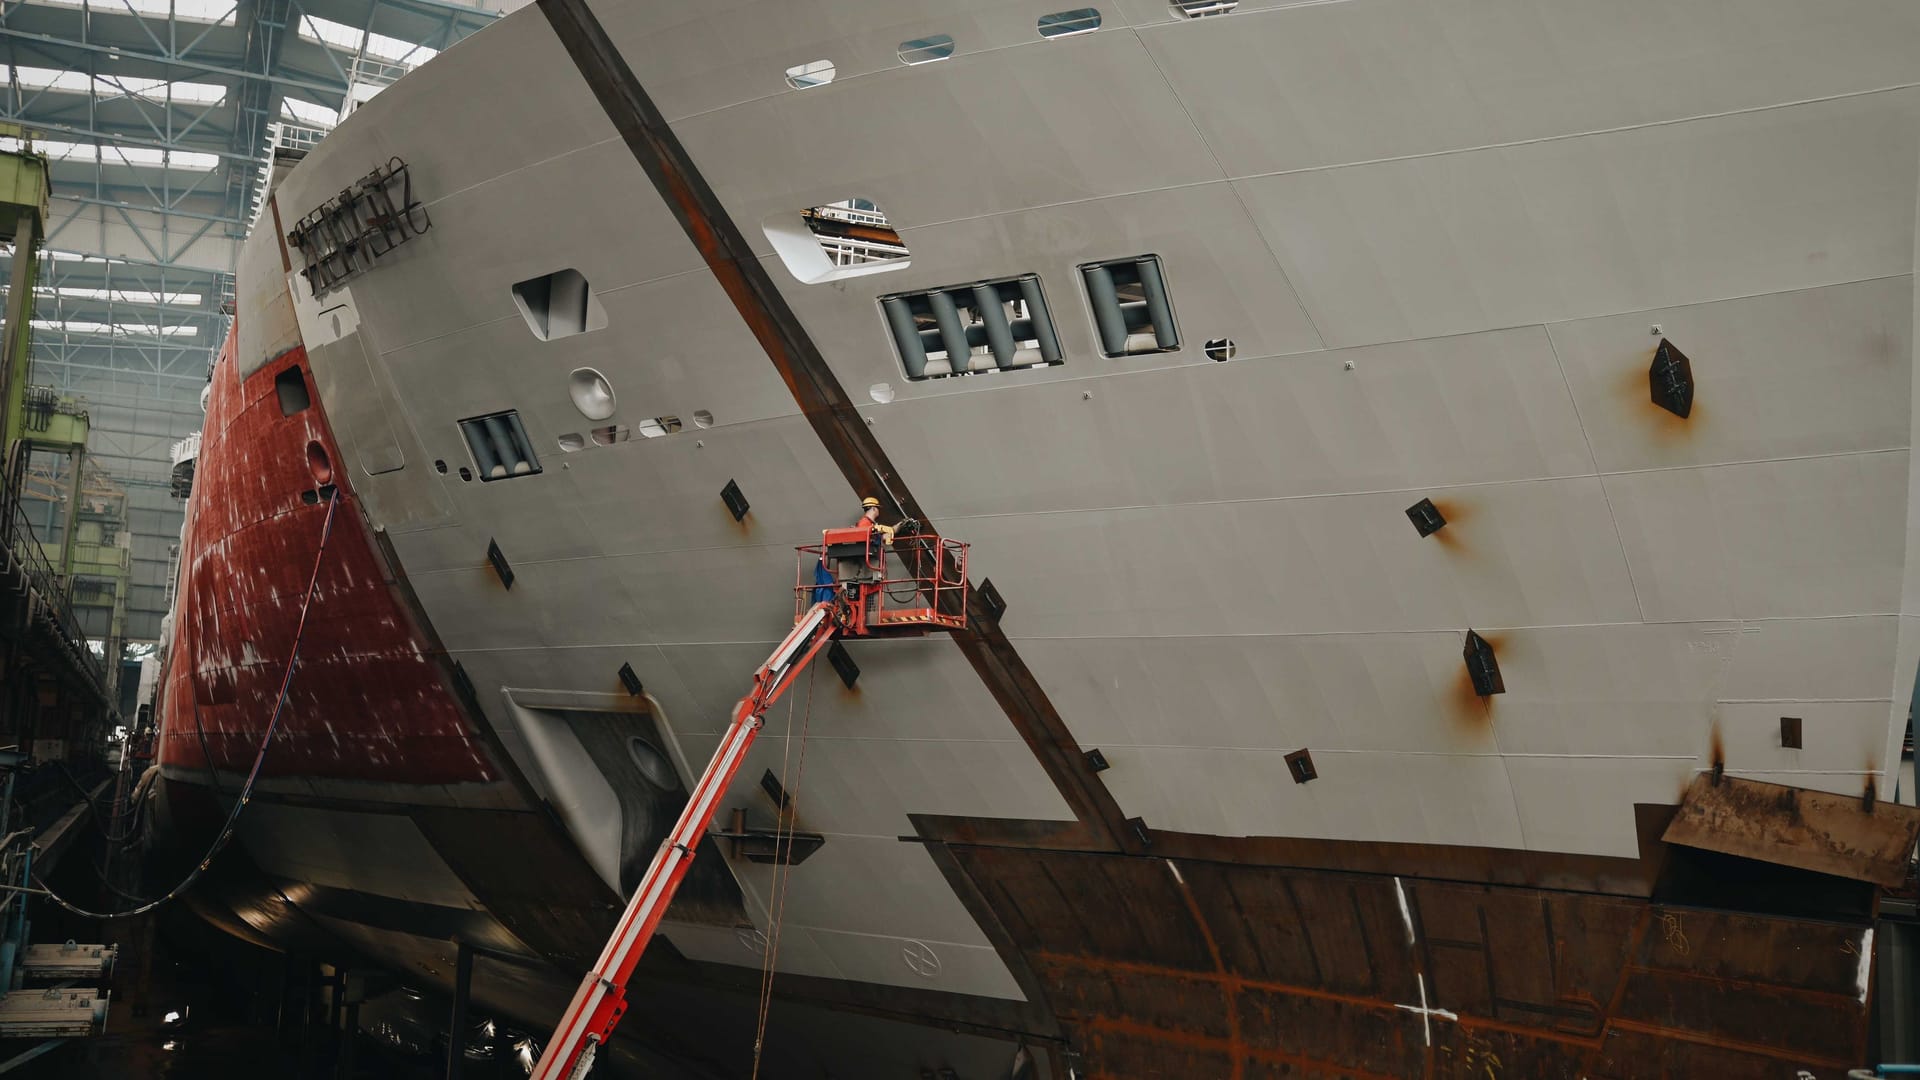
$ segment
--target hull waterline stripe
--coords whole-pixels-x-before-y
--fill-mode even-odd
[[[826,449],[855,491],[887,497],[895,514],[927,520],[815,344],[595,16],[585,0],[538,0],[538,5],[602,107],[778,371]],[[968,585],[969,629],[951,634],[1098,847],[1137,848],[1115,799],[1087,768],[1078,745],[1040,685]]]

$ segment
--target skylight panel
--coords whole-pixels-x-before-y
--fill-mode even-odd
[[[37,286],[34,293],[43,296],[138,304],[197,306],[203,302],[204,295],[200,293],[184,292],[163,293],[151,290],[105,289],[69,286]],[[0,295],[5,292],[4,287],[0,287]]]
[[[70,334],[97,334],[113,336],[139,336],[169,338],[198,336],[198,326],[168,325],[117,322],[107,323],[78,320],[48,320],[34,319],[31,324],[35,329]]]
[[[339,113],[331,108],[292,98],[282,98],[283,115],[289,119],[314,126],[331,127],[339,123]]]
[[[410,68],[419,66],[438,55],[438,50],[415,43],[310,15],[302,16],[299,31],[301,37],[353,54],[360,54],[405,65]]]
[[[376,33],[369,33],[366,49],[368,55],[391,61],[404,63],[411,67],[418,67],[439,54],[436,50],[418,44]]]
[[[363,39],[363,33],[361,29],[310,15],[303,15],[299,29],[301,37],[351,52],[358,52]]]
[[[136,15],[148,17],[166,18],[170,11],[177,20],[226,25],[234,25],[237,7],[233,0],[86,0],[28,0],[26,2],[73,8],[87,7],[92,15]]]
[[[83,94],[93,92],[104,99],[135,97],[160,103],[170,100],[181,104],[214,105],[224,101],[227,89],[221,85],[146,78],[135,78],[109,75],[90,78],[83,72],[22,66],[10,69],[0,64],[0,76],[16,82],[24,89]]]
[[[34,150],[47,155],[51,160],[93,162],[169,168],[193,171],[209,171],[218,166],[218,155],[183,151],[164,151],[154,148],[131,146],[101,146],[97,144],[50,141],[40,140],[30,144]],[[0,150],[16,152],[24,148],[21,139],[10,137],[0,137]]]

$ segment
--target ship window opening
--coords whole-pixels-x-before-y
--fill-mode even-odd
[[[558,436],[557,443],[561,451],[568,453],[577,452],[585,448],[587,442],[586,437],[578,433],[569,433]]]
[[[311,403],[310,395],[300,366],[293,366],[279,373],[275,379],[275,388],[280,408],[283,416],[292,416],[309,408]]]
[[[1311,759],[1309,751],[1305,748],[1285,755],[1284,760],[1295,782],[1303,784],[1317,778],[1317,771]]]
[[[1237,353],[1237,346],[1231,338],[1208,339],[1204,344],[1205,355],[1210,359],[1217,362],[1224,362],[1234,359]]]
[[[1038,19],[1038,30],[1043,38],[1052,39],[1068,37],[1093,32],[1101,26],[1102,18],[1098,10],[1091,8],[1080,8],[1043,15]]]
[[[599,421],[609,419],[615,411],[616,398],[609,380],[597,370],[585,367],[576,369],[570,373],[568,385],[569,395],[575,407],[586,419]]]
[[[893,402],[896,393],[889,383],[882,382],[874,384],[870,387],[869,393],[871,398],[874,402],[884,404]]]
[[[465,466],[461,466],[458,471],[461,481],[470,482],[473,478],[471,470]]]
[[[1803,749],[1803,719],[1799,717],[1780,717],[1780,745],[1784,748]]]
[[[332,471],[330,459],[323,447],[316,441],[310,441],[306,448],[306,458],[310,473],[317,484],[328,484],[332,478]]]
[[[1064,361],[1039,278],[1030,274],[1015,278],[947,287],[930,291],[881,297],[880,303],[908,379],[913,381],[1057,365]]]
[[[609,425],[593,429],[590,433],[593,442],[598,445],[608,446],[629,441],[631,437],[631,429],[625,425]]]
[[[536,474],[542,471],[516,410],[508,411],[462,420],[459,425],[483,482]]]
[[[550,341],[604,328],[607,324],[605,312],[583,275],[577,270],[569,268],[517,283],[511,287],[514,302],[533,334],[542,341]]]
[[[434,466],[438,474],[445,474],[449,471],[447,463],[444,460],[438,459],[434,461]]]
[[[1175,0],[1173,12],[1190,19],[1223,14],[1233,11],[1238,5],[1239,0]]]
[[[796,89],[804,89],[827,84],[833,81],[837,72],[834,64],[831,60],[822,59],[787,68],[785,73],[788,84]]]
[[[645,438],[656,438],[680,431],[684,427],[677,416],[664,416],[642,420],[637,426],[638,433]]]
[[[882,209],[870,199],[855,197],[804,209],[797,214],[782,212],[771,215],[763,223],[763,231],[789,271],[802,283],[813,284],[902,269],[910,265],[908,248]]]
[[[1114,357],[1173,351],[1179,347],[1179,337],[1165,283],[1160,258],[1154,254],[1080,266],[1104,355]]]
[[[714,417],[712,412],[708,410],[696,410],[693,414],[693,418],[697,428],[706,429],[711,428],[714,424]]]
[[[908,65],[917,65],[945,59],[951,56],[955,50],[955,40],[949,35],[943,34],[902,42],[899,47],[898,54],[901,61]]]
[[[318,491],[314,489],[309,489],[301,493],[302,502],[307,505],[316,505],[320,501]]]

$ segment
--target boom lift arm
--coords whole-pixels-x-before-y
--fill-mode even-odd
[[[683,812],[650,865],[603,952],[580,985],[532,1075],[534,1080],[579,1080],[588,1074],[597,1050],[609,1038],[626,1010],[625,987],[688,869],[696,849],[750,747],[764,725],[764,715],[789,688],[797,676],[842,629],[834,602],[822,601],[807,609],[789,634],[754,675],[751,693],[739,703],[715,756],[692,791]]]
[[[890,544],[906,568],[890,577],[887,548],[872,529],[858,526],[823,531],[821,544],[799,547],[794,628],[755,673],[750,694],[741,701],[712,761],[692,790],[684,810],[654,858],[606,946],[576,992],[532,1074],[534,1080],[582,1080],[625,1012],[625,988],[689,867],[699,844],[773,704],[787,691],[799,673],[838,635],[861,638],[919,637],[930,632],[966,629],[967,544],[920,530],[920,523],[909,520],[897,527]],[[838,566],[841,577],[817,580]]]

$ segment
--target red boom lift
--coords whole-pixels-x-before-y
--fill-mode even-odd
[[[532,1075],[535,1080],[581,1080],[625,1013],[625,987],[686,873],[696,850],[769,710],[807,666],[836,636],[871,638],[914,636],[966,627],[967,544],[931,535],[920,535],[916,523],[904,522],[894,537],[892,548],[904,569],[899,576],[888,577],[887,548],[876,531],[862,527],[825,530],[820,544],[800,547],[793,629],[754,674],[750,693],[739,702],[717,752],[689,796],[685,809],[655,856],[610,939],[561,1018]]]

